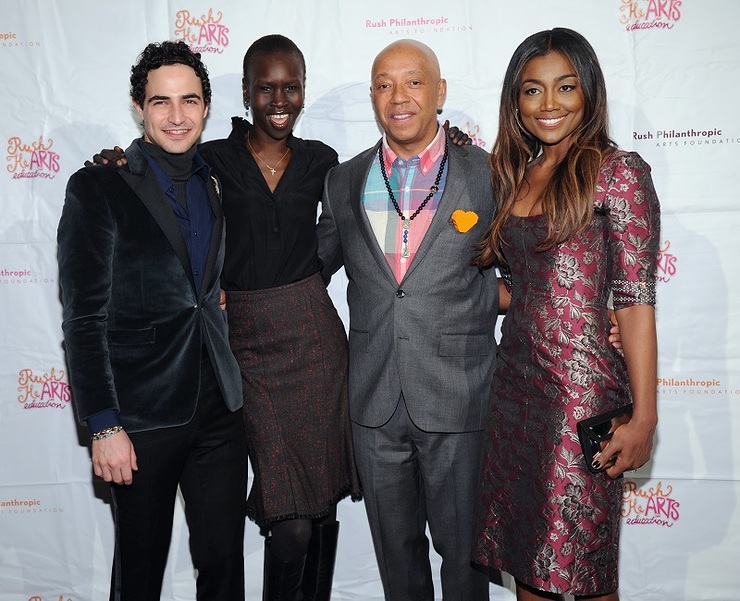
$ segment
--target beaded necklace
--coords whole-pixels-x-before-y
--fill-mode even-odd
[[[383,154],[383,145],[381,144],[378,151],[380,166],[381,171],[389,197],[397,213],[402,220],[403,236],[402,242],[403,242],[401,255],[406,258],[410,256],[409,245],[409,233],[411,222],[423,209],[437,191],[448,156],[448,146],[447,139],[445,136],[445,144],[443,156],[434,184],[430,187],[430,191],[426,197],[413,214],[406,218],[401,210],[392,190],[385,168]]]

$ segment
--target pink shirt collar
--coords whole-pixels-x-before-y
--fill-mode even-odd
[[[426,176],[434,164],[443,154],[445,146],[445,138],[446,132],[443,127],[439,126],[437,132],[434,138],[428,146],[418,154],[420,168],[423,174]],[[383,153],[386,170],[389,177],[391,176],[394,162],[398,157],[387,143],[386,134],[384,134],[382,143],[383,147]]]

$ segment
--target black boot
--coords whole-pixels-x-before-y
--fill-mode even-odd
[[[313,526],[312,535],[307,553],[301,588],[304,601],[330,601],[337,547],[339,523],[336,521]]]
[[[263,601],[301,601],[300,588],[306,560],[306,555],[295,561],[283,561],[273,555],[270,549],[270,538],[265,541],[263,581]]]

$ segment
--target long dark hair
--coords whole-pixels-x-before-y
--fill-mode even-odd
[[[601,165],[604,159],[617,145],[609,137],[607,102],[605,80],[594,49],[581,34],[567,28],[556,28],[535,33],[524,40],[513,53],[504,78],[500,103],[498,135],[489,159],[494,202],[497,209],[496,216],[479,247],[475,263],[481,267],[488,267],[496,262],[506,263],[502,251],[501,229],[526,184],[525,173],[528,162],[537,157],[542,149],[542,143],[523,127],[517,111],[521,91],[523,71],[530,60],[554,52],[560,52],[573,66],[584,95],[583,119],[573,137],[564,159],[560,162],[544,192],[542,206],[548,225],[548,236],[540,242],[539,250],[547,250],[571,238],[585,227],[591,221],[593,210],[593,198]]]

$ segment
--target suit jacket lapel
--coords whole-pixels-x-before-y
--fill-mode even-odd
[[[207,262],[200,294],[201,297],[209,287],[209,283],[214,275],[214,271],[219,253],[223,231],[223,213],[221,201],[221,188],[220,183],[214,175],[211,175],[206,186],[211,207],[216,218],[212,227],[210,244]]]
[[[148,210],[172,246],[184,269],[187,276],[194,288],[194,283],[189,256],[179,225],[170,205],[153,172],[149,171],[147,162],[135,141],[126,151],[126,156],[128,160],[128,168],[119,168],[120,175],[131,188]]]
[[[397,285],[396,278],[379,244],[364,207],[363,200],[364,190],[371,167],[378,150],[380,141],[373,149],[369,150],[361,162],[355,173],[350,174],[350,191],[351,206],[361,234],[371,253],[381,269],[395,286]]]
[[[442,196],[438,204],[436,212],[411,264],[404,277],[402,283],[410,276],[429,250],[436,239],[445,227],[451,227],[451,215],[457,207],[458,201],[464,193],[468,176],[468,169],[467,152],[462,157],[457,148],[453,149],[453,144],[450,143],[447,175]]]

